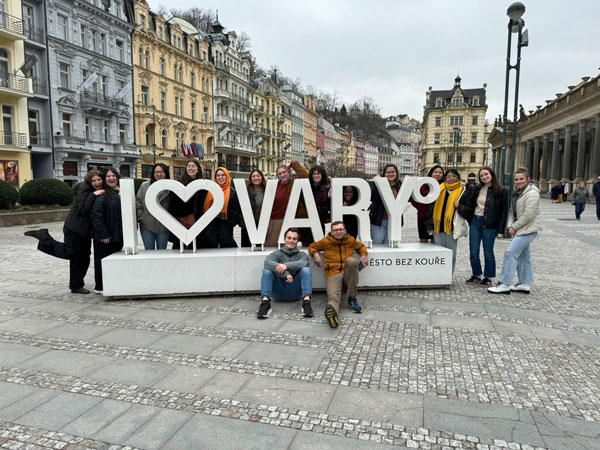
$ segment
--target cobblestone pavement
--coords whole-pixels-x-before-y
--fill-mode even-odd
[[[542,201],[543,231],[531,245],[536,279],[531,294],[491,295],[484,288],[463,283],[470,275],[467,240],[461,239],[454,284],[448,289],[360,291],[359,298],[365,309],[360,316],[341,311],[341,327],[332,331],[321,316],[326,302],[323,294],[314,295],[315,318],[301,318],[298,303],[275,304],[270,320],[256,320],[258,296],[239,296],[108,301],[99,295],[74,295],[67,289],[68,263],[36,252],[35,241],[22,235],[29,227],[0,228],[0,449],[153,449],[158,448],[333,449],[410,448],[433,449],[600,449],[600,224],[589,207],[580,221],[575,221],[572,206]],[[416,240],[416,217],[411,210],[406,218],[406,240]],[[509,241],[500,240],[495,244],[498,268]],[[60,237],[62,224],[47,224],[52,234]],[[91,268],[86,282],[93,287]]]

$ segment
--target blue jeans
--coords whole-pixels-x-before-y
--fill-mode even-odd
[[[140,224],[140,231],[145,250],[163,249],[167,248],[169,233],[168,231],[161,232],[159,233],[155,233],[144,228]]]
[[[303,267],[295,276],[292,283],[288,283],[278,275],[269,269],[264,269],[261,281],[261,297],[267,297],[277,301],[295,301],[307,295],[312,295],[312,275],[308,267]]]
[[[575,211],[576,219],[579,220],[581,215],[585,209],[586,204],[584,203],[575,203]]]
[[[518,277],[519,284],[530,284],[534,281],[533,276],[533,272],[531,260],[530,244],[535,238],[538,233],[530,233],[518,236],[515,236],[505,252],[502,270],[498,280],[504,284],[510,285],[513,281],[513,276],[516,270]]]
[[[470,261],[473,275],[477,277],[482,276],[482,269],[479,255],[482,240],[483,242],[485,269],[483,273],[484,277],[491,278],[496,277],[496,267],[493,249],[495,240],[498,230],[490,228],[484,226],[482,216],[473,216],[470,228],[469,236],[470,254]]]
[[[374,244],[388,244],[388,220],[382,220],[381,225],[382,226],[378,226],[371,224],[370,227],[372,242]]]

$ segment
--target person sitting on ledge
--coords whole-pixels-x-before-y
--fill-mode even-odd
[[[307,254],[297,248],[300,234],[296,228],[288,228],[284,236],[285,244],[281,249],[274,251],[267,256],[264,263],[264,268],[261,280],[261,302],[257,316],[260,320],[268,318],[272,314],[271,300],[282,301],[294,301],[302,297],[302,305],[301,310],[304,317],[313,317],[313,312],[311,304],[312,288],[312,277]]]
[[[356,297],[360,266],[358,261],[352,256],[355,251],[360,255],[360,262],[363,267],[368,265],[367,250],[363,244],[355,240],[352,236],[348,235],[343,221],[336,221],[331,224],[331,231],[326,237],[309,245],[309,252],[313,257],[317,266],[321,267],[322,262],[319,252],[323,250],[325,262],[325,274],[327,279],[326,288],[328,299],[328,304],[325,310],[325,315],[330,327],[335,328],[339,325],[338,317],[341,295],[346,291],[348,295],[347,305],[355,313],[361,313],[362,309],[358,303]]]

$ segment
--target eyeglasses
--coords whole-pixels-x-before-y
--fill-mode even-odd
[[[153,172],[155,175],[159,174],[163,174],[164,176],[165,172],[163,171],[155,171]]]
[[[341,232],[345,231],[345,228],[341,228],[343,229],[332,229],[331,231],[335,233],[336,232]]]

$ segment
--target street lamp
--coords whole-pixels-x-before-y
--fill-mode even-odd
[[[454,166],[456,169],[457,165],[458,147],[459,142],[461,139],[461,135],[462,133],[460,128],[456,127],[454,127],[454,134],[453,138],[454,144]]]
[[[524,24],[522,17],[525,11],[525,6],[519,2],[515,2],[508,7],[507,14],[509,16],[508,29],[508,39],[506,65],[505,92],[503,119],[503,136],[501,154],[501,169],[503,185],[509,190],[509,202],[512,198],[513,184],[513,175],[515,168],[515,162],[517,135],[518,120],[517,115],[519,84],[521,52],[521,48],[528,46],[528,34],[527,30],[523,30]],[[513,118],[512,146],[510,166],[507,167],[506,161],[508,122],[508,105],[510,70],[515,69],[514,107]],[[517,33],[517,58],[515,64],[511,64],[511,42],[513,33]]]

